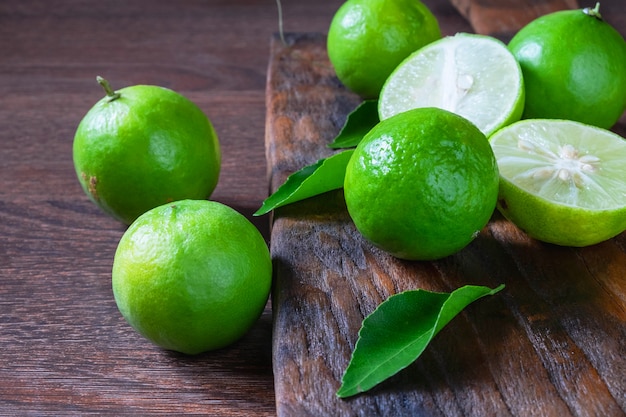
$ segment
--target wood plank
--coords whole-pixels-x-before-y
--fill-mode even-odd
[[[524,1],[516,0],[449,0],[470,23],[477,33],[492,35],[507,41],[522,27],[538,16],[559,10],[579,8],[578,2],[574,0],[528,0]]]
[[[326,194],[274,211],[270,246],[275,267],[275,286],[272,298],[274,319],[273,336],[273,366],[278,417],[335,416],[559,416],[625,416],[626,401],[626,234],[590,248],[571,249],[534,241],[496,214],[474,242],[457,254],[435,262],[402,262],[369,245],[356,231],[346,211],[341,191]],[[338,83],[326,54],[323,34],[289,34],[285,45],[276,38],[272,41],[267,90],[266,153],[272,192],[283,182],[290,173],[332,152],[325,146],[335,137],[347,114],[360,100]],[[355,343],[361,320],[390,295],[409,289],[449,291],[466,284],[494,286],[505,283],[503,292],[471,305],[439,334],[421,357],[409,367],[368,393],[340,401],[335,394]]]

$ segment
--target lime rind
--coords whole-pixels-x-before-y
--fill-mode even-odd
[[[500,186],[500,194],[497,206],[498,210],[508,219],[533,238],[546,242],[563,246],[582,247],[596,244],[614,237],[626,230],[626,207],[614,210],[588,210],[565,205],[555,204],[543,198],[532,195],[505,179],[501,179]]]
[[[472,122],[487,136],[500,128],[520,119],[523,111],[525,97],[522,73],[519,64],[503,42],[487,35],[460,33],[434,42],[414,52],[397,67],[384,84],[379,101],[379,117],[383,120],[401,112],[420,107],[439,107],[464,117]]]

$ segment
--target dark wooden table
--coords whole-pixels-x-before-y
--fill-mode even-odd
[[[132,331],[117,311],[111,290],[110,273],[114,251],[126,227],[102,214],[83,194],[74,173],[71,154],[74,131],[83,114],[103,95],[94,78],[101,74],[116,87],[142,83],[171,87],[195,101],[212,119],[222,143],[223,167],[219,184],[212,198],[234,207],[249,217],[270,241],[269,217],[251,217],[269,191],[264,150],[266,77],[270,40],[278,25],[274,0],[151,0],[82,2],[76,0],[0,1],[0,415],[153,415],[272,416],[276,414],[272,367],[272,313],[269,306],[250,333],[232,347],[191,358],[158,349]],[[342,0],[284,0],[285,31],[324,32]],[[438,17],[445,35],[472,28],[447,0],[424,1]],[[618,8],[618,0],[605,2],[610,7]]]
[[[102,75],[118,88],[140,83],[161,85],[175,89],[197,103],[213,121],[221,141],[223,156],[221,179],[213,198],[246,213],[270,240],[268,218],[250,217],[268,193],[264,147],[266,72],[271,34],[278,29],[276,4],[273,0],[172,1],[168,0],[124,1],[0,1],[0,415],[140,415],[163,414],[170,415],[273,416],[275,411],[271,357],[271,312],[269,308],[249,335],[231,348],[190,359],[155,348],[132,331],[118,312],[112,295],[110,273],[115,248],[125,226],[101,214],[80,189],[72,163],[72,143],[75,130],[82,116],[103,94],[94,77]],[[311,2],[303,0],[284,5],[285,30],[324,31],[340,0]]]

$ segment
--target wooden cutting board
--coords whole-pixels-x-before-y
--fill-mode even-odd
[[[626,234],[598,245],[579,249],[560,247],[532,240],[496,213],[477,239],[461,252],[436,262],[402,262],[371,246],[356,231],[345,209],[342,192],[338,190],[276,210],[272,219],[271,250],[275,268],[275,285],[272,297],[274,320],[273,355],[277,412],[279,417],[368,416],[626,416]],[[327,58],[323,34],[289,34],[285,45],[277,37],[272,41],[267,90],[266,152],[272,193],[294,171],[334,152],[325,146],[335,137],[348,114],[361,100],[340,85]],[[415,363],[365,394],[342,400],[334,396],[356,341],[362,319],[390,295],[413,288],[447,292],[467,284],[494,286],[505,283],[504,291],[472,304],[443,330]]]
[[[489,35],[508,40],[519,29],[537,17],[557,10],[574,9],[579,7],[577,0],[528,0],[524,1],[516,0],[449,0],[471,24],[475,32]],[[596,3],[587,5],[593,7]]]

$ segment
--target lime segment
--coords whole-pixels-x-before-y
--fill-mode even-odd
[[[511,53],[502,42],[492,37],[482,35],[461,33],[454,36],[445,37],[418,50],[401,63],[389,77],[382,89],[379,101],[379,117],[383,120],[401,112],[420,107],[438,107],[455,113],[471,121],[487,136],[499,128],[520,119],[524,106],[524,90],[522,74],[519,65]]]

